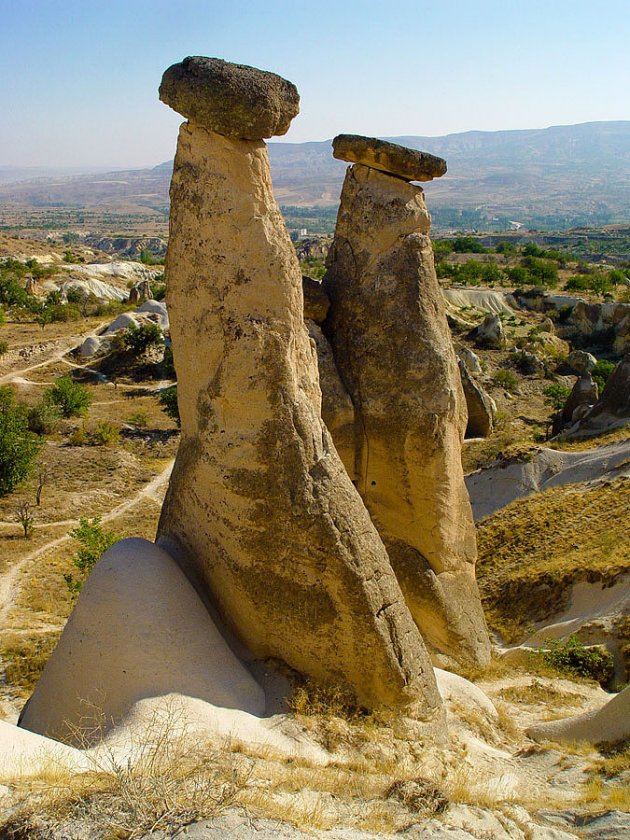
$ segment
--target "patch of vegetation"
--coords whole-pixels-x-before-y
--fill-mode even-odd
[[[63,416],[67,418],[72,417],[82,417],[86,415],[92,400],[91,396],[87,388],[81,384],[73,380],[70,376],[66,375],[58,379],[53,387],[45,392],[44,398],[59,407]]]
[[[72,559],[73,564],[77,569],[79,573],[76,578],[70,573],[64,574],[64,580],[73,599],[77,597],[86,579],[96,563],[105,551],[113,545],[120,537],[113,531],[106,531],[102,528],[100,515],[91,519],[82,517],[78,527],[70,531],[69,535],[79,543],[79,547]]]
[[[630,571],[627,535],[630,531],[630,480],[622,478],[612,482],[584,489],[570,486],[554,488],[514,502],[478,523],[479,558],[477,576],[488,621],[508,642],[516,642],[526,634],[534,622],[542,621],[562,609],[571,584],[583,579],[604,584],[613,582],[619,574]]]
[[[571,388],[560,383],[556,382],[544,388],[543,393],[545,397],[545,402],[556,410],[561,410],[564,406],[571,392]]]
[[[158,324],[151,322],[146,322],[139,325],[132,324],[122,333],[122,341],[124,348],[135,356],[141,356],[150,349],[159,347],[164,344],[164,337]]]
[[[499,368],[493,376],[493,382],[507,391],[514,394],[519,392],[519,385],[517,376],[513,372],[506,368]]]
[[[162,408],[166,415],[176,422],[177,426],[180,426],[181,422],[178,405],[177,396],[177,384],[164,390],[159,394],[159,398]]]
[[[614,675],[614,658],[608,651],[598,647],[586,647],[574,633],[567,639],[546,639],[543,647],[537,649],[532,655],[540,660],[543,664],[560,672],[594,680],[603,685],[607,685]]]
[[[17,404],[13,390],[9,386],[0,388],[0,496],[12,491],[31,474],[38,454],[42,446],[43,440],[29,430],[28,408]]]
[[[607,360],[598,360],[591,374],[598,386],[600,396],[610,376],[616,367],[615,363]]]
[[[59,633],[49,633],[33,638],[18,638],[2,650],[2,660],[4,664],[4,677],[8,684],[17,689],[22,695],[29,695],[34,688],[42,672],[44,667],[56,645],[59,637]]]
[[[523,685],[516,685],[505,688],[500,691],[500,697],[507,702],[518,704],[548,704],[568,706],[579,705],[582,701],[582,696],[574,692],[568,692],[542,682],[538,679],[533,679],[530,683]]]

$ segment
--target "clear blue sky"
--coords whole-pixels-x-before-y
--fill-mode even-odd
[[[158,101],[157,90],[164,69],[187,55],[209,55],[273,70],[298,84],[303,108],[285,139],[291,141],[320,140],[345,132],[382,136],[409,134],[438,135],[474,129],[488,130],[541,127],[598,120],[630,119],[630,0],[362,0],[221,0],[0,0],[0,165],[72,166],[101,165],[116,167],[152,165],[172,157],[180,117]]]

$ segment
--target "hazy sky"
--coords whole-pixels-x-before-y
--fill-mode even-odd
[[[303,108],[285,139],[290,141],[323,140],[341,132],[386,136],[409,134],[436,135],[469,130],[533,128],[598,120],[630,119],[630,0],[350,0],[101,0],[0,0],[0,165],[72,166],[101,165],[116,167],[153,165],[173,157],[179,116],[158,101],[157,90],[164,68],[188,55],[209,55],[273,70],[297,84]]]

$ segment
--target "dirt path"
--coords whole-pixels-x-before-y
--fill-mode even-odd
[[[0,385],[6,384],[18,377],[33,370],[41,368],[56,362],[64,361],[64,356],[71,350],[75,348],[87,338],[96,335],[108,322],[104,321],[87,333],[76,334],[56,341],[56,348],[43,360],[36,363],[19,368],[0,376]],[[71,366],[81,367],[83,366],[67,363]],[[94,371],[95,375],[102,376]]]
[[[51,550],[71,540],[70,535],[66,534],[47,543],[23,558],[8,571],[0,577],[0,632],[6,629],[7,620],[11,607],[15,601],[19,585],[19,577],[27,565],[34,562]],[[126,501],[112,509],[101,518],[103,523],[110,521],[127,512],[147,497],[159,503],[162,499],[161,490],[168,481],[175,459],[171,459],[165,469]],[[62,520],[64,521],[47,523],[47,527],[78,524],[78,520]]]

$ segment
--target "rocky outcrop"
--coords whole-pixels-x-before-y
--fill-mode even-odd
[[[433,648],[457,659],[485,663],[489,657],[489,643],[475,580],[476,541],[472,515],[461,468],[461,444],[466,424],[466,406],[434,266],[429,231],[430,222],[422,190],[395,176],[358,164],[348,168],[324,286],[332,304],[324,329],[332,347],[337,368],[355,410],[355,482],[385,543],[411,612],[423,635]]]
[[[588,432],[602,431],[624,425],[630,421],[630,352],[616,367],[608,379],[600,397],[591,410],[583,418],[575,431]]]
[[[576,381],[570,394],[563,408],[561,417],[563,425],[565,425],[572,422],[575,411],[579,406],[586,405],[592,406],[598,401],[598,386],[589,373],[583,375]]]
[[[461,379],[465,397],[468,417],[465,435],[466,438],[488,437],[493,431],[496,414],[496,405],[493,400],[469,371],[461,357],[458,361]]]
[[[476,342],[479,347],[490,349],[502,349],[505,345],[505,336],[502,322],[499,315],[488,314],[480,325],[474,330],[474,337]]]
[[[183,436],[159,524],[159,542],[174,555],[220,614],[228,629],[258,659],[279,661],[321,683],[346,684],[367,708],[384,705],[433,720],[441,721],[441,704],[426,649],[408,610],[382,542],[333,445],[322,419],[316,357],[303,322],[302,274],[273,194],[266,147],[262,140],[243,140],[242,136],[285,130],[284,118],[293,113],[295,100],[289,87],[270,77],[268,91],[252,104],[258,82],[237,102],[231,80],[241,78],[242,67],[229,74],[224,90],[216,90],[217,75],[190,80],[189,65],[167,71],[168,101],[177,107],[196,98],[192,120],[181,127],[172,181],[167,294]],[[277,117],[269,99],[284,91],[288,92]],[[227,137],[208,129],[225,123],[231,136]],[[218,107],[223,123],[212,117]],[[233,111],[223,119],[228,101]]]
[[[346,134],[335,137],[332,144],[334,157],[348,162],[361,164],[410,181],[429,181],[446,173],[447,168],[444,160],[433,155],[386,141],[368,137]]]
[[[567,364],[576,374],[580,375],[591,373],[597,363],[597,359],[592,354],[582,350],[575,350],[567,357]]]
[[[193,56],[171,66],[164,74],[159,91],[160,99],[195,124],[228,137],[255,140],[285,134],[299,110],[299,96],[295,86],[278,75],[247,66],[201,56]]]
[[[302,276],[302,283],[304,302],[304,319],[311,320],[320,326],[326,318],[330,303],[321,282],[307,276]]]
[[[86,582],[61,638],[20,718],[20,727],[82,747],[92,739],[105,736],[110,728],[118,724],[138,700],[173,694],[188,695],[227,709],[241,709],[260,716],[265,710],[265,694],[224,641],[202,602],[175,562],[160,548],[142,539],[128,539],[119,542],[105,553]]]
[[[628,687],[613,697],[603,707],[578,716],[538,724],[530,727],[527,731],[527,735],[537,741],[549,740],[556,742],[587,742],[594,743],[607,742],[612,743],[621,741],[630,737],[630,687]]]

